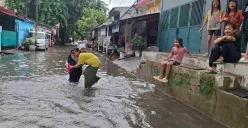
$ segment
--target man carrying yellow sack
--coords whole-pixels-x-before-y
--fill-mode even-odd
[[[87,52],[83,53],[77,52],[75,53],[78,58],[78,63],[74,66],[69,67],[72,68],[77,68],[85,64],[89,66],[85,69],[84,73],[85,81],[85,88],[90,88],[94,85],[93,84],[97,83],[100,78],[101,77],[96,76],[97,72],[97,71],[99,68],[101,63],[100,62],[99,58],[95,55],[91,53],[85,53]]]

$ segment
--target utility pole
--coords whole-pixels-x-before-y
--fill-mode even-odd
[[[37,35],[38,27],[38,23],[39,11],[38,13],[39,9],[39,0],[36,0],[36,12],[35,23],[36,21],[35,30],[35,47],[37,44]]]

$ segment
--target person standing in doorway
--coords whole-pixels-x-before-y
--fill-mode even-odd
[[[214,36],[214,40],[218,38],[221,34],[221,20],[224,15],[224,11],[221,10],[221,5],[220,0],[213,0],[212,2],[212,6],[211,10],[209,10],[206,16],[205,21],[203,24],[203,25],[199,31],[202,32],[203,28],[207,25],[208,35],[208,39],[207,43],[208,47],[208,53],[207,53],[202,56],[207,57],[211,54],[210,53],[212,38],[213,34]]]
[[[244,9],[243,13],[244,19],[241,29],[242,29],[244,35],[245,41],[247,44],[246,52],[245,57],[240,60],[244,61],[248,61],[248,2],[247,2]]]
[[[236,29],[235,32],[235,36],[236,42],[235,44],[239,51],[240,53],[241,51],[241,32],[240,28],[242,23],[244,19],[242,10],[238,10],[237,5],[237,1],[235,0],[230,0],[229,3],[229,7],[227,12],[223,18],[222,21],[225,21],[227,25],[228,24],[234,24]]]
[[[112,38],[110,40],[112,47],[112,51],[109,57],[109,59],[111,59],[113,55],[118,53],[117,50],[117,46],[115,42],[114,42]]]
[[[95,39],[93,37],[91,40],[91,48],[93,52],[95,48]]]

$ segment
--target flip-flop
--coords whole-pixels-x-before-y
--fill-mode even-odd
[[[246,60],[243,58],[245,57],[241,58],[239,62],[248,62],[248,60]]]
[[[208,69],[207,72],[204,73],[211,74],[218,74],[218,72],[217,71],[213,71]]]
[[[154,79],[164,83],[163,79],[159,79],[161,78],[158,76],[153,76]]]
[[[153,78],[159,80],[163,80],[159,78],[161,77],[160,76],[153,76]]]
[[[224,64],[224,62],[217,62],[217,61],[212,64]]]
[[[168,83],[169,81],[168,80],[164,78],[165,79],[162,79],[163,84],[164,83]]]

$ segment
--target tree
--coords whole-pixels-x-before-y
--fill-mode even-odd
[[[78,22],[77,24],[78,26],[78,34],[81,34],[81,36],[87,36],[91,30],[97,27],[105,22],[109,21],[109,19],[108,19],[103,11],[101,11],[94,9],[89,8],[85,10],[84,14]]]
[[[87,15],[89,9],[88,8],[95,10],[97,14],[101,14],[97,17],[103,18],[101,19],[98,18],[97,23],[101,23],[106,20],[105,14],[108,10],[107,6],[104,1],[100,0],[40,0],[39,13],[39,22],[42,23],[52,26],[52,27],[59,23],[61,24],[60,37],[65,39],[70,37],[74,35],[76,33],[80,34],[78,27],[79,24],[77,24],[80,19],[80,17],[82,21],[82,17],[89,17],[89,15]],[[6,0],[5,5],[8,9],[15,10],[20,14],[25,15],[31,19],[35,20],[35,8],[36,0]],[[85,27],[89,30],[91,30],[87,28],[92,28],[90,27]],[[92,26],[91,22],[89,25]]]

